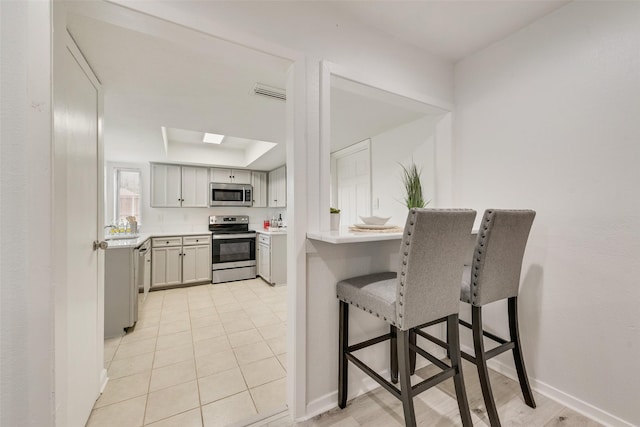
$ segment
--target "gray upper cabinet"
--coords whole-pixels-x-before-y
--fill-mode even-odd
[[[269,207],[286,207],[286,170],[285,165],[268,173],[268,193],[269,201],[268,203]]]
[[[186,166],[159,164],[151,163],[151,207],[208,207],[208,186],[209,180],[207,168],[203,167]]]
[[[268,199],[267,176],[267,172],[251,171],[251,183],[253,190],[253,207],[267,207]]]
[[[181,166],[160,164],[151,164],[151,207],[180,207],[182,202],[181,181]]]
[[[182,207],[209,207],[208,190],[209,180],[207,167],[198,167],[182,166]]]
[[[210,168],[210,172],[211,182],[222,183],[230,183],[247,184],[251,184],[251,170],[236,169],[216,168]]]

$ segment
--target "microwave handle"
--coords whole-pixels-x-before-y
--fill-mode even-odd
[[[246,187],[242,187],[243,199],[243,203],[246,203]]]

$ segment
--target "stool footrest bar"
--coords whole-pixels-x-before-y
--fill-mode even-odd
[[[449,368],[413,386],[411,392],[412,397],[417,395],[426,390],[442,382],[447,379],[452,378],[455,374],[455,368]]]
[[[501,345],[486,352],[485,353],[486,358],[487,360],[492,358],[500,354],[509,350],[511,350],[515,347],[515,343],[511,342],[507,342],[507,343]]]
[[[416,334],[434,343],[447,350],[449,349],[449,344],[442,340],[435,337],[428,333],[418,329],[415,329]]]
[[[391,334],[386,334],[384,335],[370,339],[348,347],[347,350],[349,352],[353,352],[385,341],[391,338]]]
[[[399,389],[394,386],[388,381],[386,380],[376,372],[370,368],[357,358],[350,353],[346,353],[346,358],[377,382],[388,391],[395,397],[401,401],[401,393]]]
[[[439,359],[427,352],[421,348],[416,346],[412,344],[410,344],[410,349],[414,351],[421,356],[428,360],[441,369],[444,370],[451,368],[452,367],[443,362]]]
[[[483,335],[492,340],[501,344],[506,344],[508,341],[489,332],[483,330]],[[473,329],[473,326],[469,323],[463,320],[459,320],[459,323],[464,326],[470,329]]]

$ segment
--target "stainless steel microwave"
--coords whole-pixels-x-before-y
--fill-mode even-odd
[[[237,206],[252,207],[252,186],[248,184],[220,183],[212,182],[210,185],[209,197],[210,195],[210,206]]]

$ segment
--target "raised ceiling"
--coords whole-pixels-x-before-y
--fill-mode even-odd
[[[154,18],[109,2],[69,2],[68,29],[103,84],[105,96],[105,155],[108,160],[131,161],[169,161],[167,146],[163,141],[161,127],[225,134],[243,140],[273,141],[279,145],[246,166],[269,171],[285,162],[285,102],[254,96],[250,91],[256,82],[284,88],[289,61]],[[491,44],[568,2],[564,1],[464,1],[394,1],[390,2],[356,1],[322,1],[310,2],[288,1],[221,1],[209,2],[181,0],[175,3],[183,14],[221,16],[239,30],[294,49],[318,36],[313,30],[352,22],[454,62]],[[337,88],[332,95],[334,149],[373,135],[416,118],[421,115],[414,109],[396,105],[383,98],[371,99],[364,94]],[[341,120],[348,115],[339,112],[349,112],[350,121]]]

